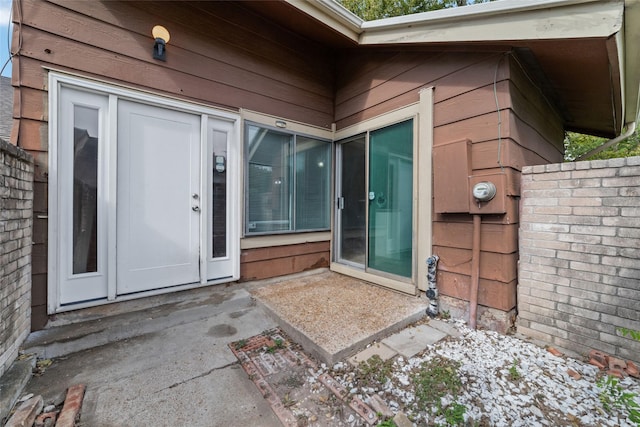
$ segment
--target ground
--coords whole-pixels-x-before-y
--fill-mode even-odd
[[[456,338],[450,336],[411,358],[397,356],[386,361],[375,357],[356,367],[345,360],[329,366],[313,361],[294,343],[279,330],[265,332],[272,338],[248,350],[250,360],[274,360],[286,352],[296,355],[293,369],[288,363],[289,368],[269,374],[268,362],[258,369],[276,396],[267,396],[287,412],[288,418],[281,418],[286,426],[341,426],[392,425],[389,420],[398,413],[404,413],[416,426],[455,425],[496,426],[628,426],[639,425],[630,418],[630,409],[640,404],[640,384],[637,379],[626,377],[618,383],[598,386],[599,381],[606,380],[605,373],[589,363],[561,355],[556,356],[546,349],[514,337],[487,331],[469,330],[461,321],[455,324],[461,335]],[[368,422],[349,406],[358,401],[375,410],[375,422]],[[326,385],[327,377],[335,380],[340,391],[334,395]],[[238,353],[249,341],[242,340],[231,344]],[[625,401],[621,392],[631,393]],[[375,400],[383,402],[383,408],[378,407]]]

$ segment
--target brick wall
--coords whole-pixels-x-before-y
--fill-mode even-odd
[[[31,246],[33,190],[33,161],[30,155],[0,139],[0,377],[18,356],[18,349],[30,331],[31,271]]]
[[[518,332],[562,348],[582,354],[595,349],[638,362],[640,358],[640,343],[621,336],[619,327],[640,330],[640,157],[533,166],[524,168],[522,178],[521,221],[519,241],[520,252],[518,298]]]

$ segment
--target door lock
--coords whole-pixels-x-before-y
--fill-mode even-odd
[[[193,193],[192,196],[193,199],[197,200],[199,197],[200,196],[196,193]]]

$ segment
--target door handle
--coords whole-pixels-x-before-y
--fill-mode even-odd
[[[199,206],[192,206],[192,210],[196,212],[199,212],[200,210]]]

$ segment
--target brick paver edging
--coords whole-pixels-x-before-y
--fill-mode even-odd
[[[62,410],[54,427],[74,427],[77,418],[81,409],[86,386],[82,384],[72,386],[68,389]]]
[[[282,367],[302,365],[314,372],[317,368],[316,364],[302,352],[293,352],[288,345],[282,345],[276,348],[275,341],[283,343],[287,341],[277,329],[276,332],[270,331],[268,336],[261,334],[242,341],[229,344],[229,348],[240,362],[242,367],[264,397],[270,404],[274,412],[285,427],[297,427],[296,418],[290,410],[284,406],[280,399],[265,378],[273,372],[273,365]],[[364,401],[354,395],[348,399],[348,404],[368,425],[375,425],[380,421],[375,411],[370,408]],[[316,378],[341,401],[346,402],[348,392],[343,386],[327,373],[323,373]],[[251,359],[248,352],[264,347],[276,350],[270,353],[264,353]]]

